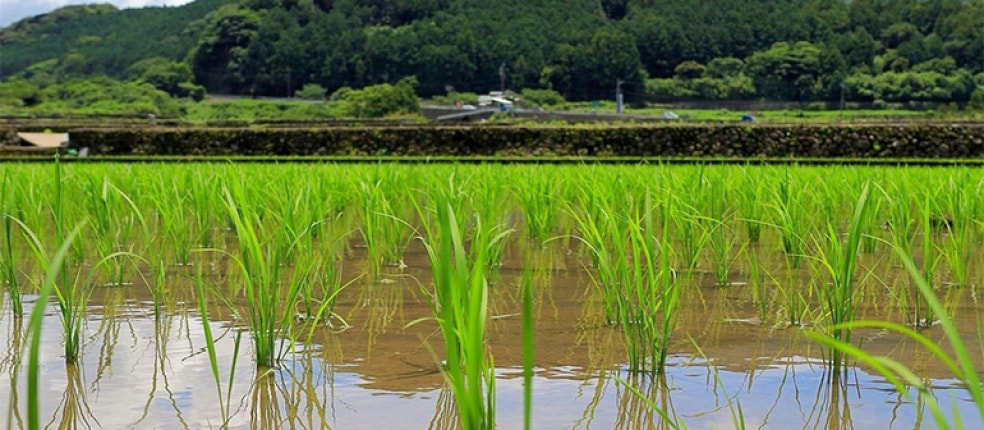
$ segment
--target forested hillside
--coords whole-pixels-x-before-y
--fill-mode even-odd
[[[359,88],[415,75],[418,95],[441,95],[449,90],[481,92],[497,89],[550,88],[571,100],[611,99],[619,79],[629,100],[752,99],[808,101],[847,100],[885,102],[964,102],[982,95],[984,83],[984,0],[388,0],[199,0],[184,7],[118,11],[107,10],[22,21],[1,31],[3,74],[22,73],[31,65],[56,57],[47,67],[73,67],[64,73],[126,76],[127,67],[141,58],[153,56],[187,62],[196,83],[206,86],[208,92],[285,96],[308,84],[318,84],[330,93],[342,87]]]
[[[105,74],[122,78],[127,67],[141,59],[156,56],[180,61],[197,42],[205,23],[203,18],[223,5],[233,3],[237,0],[198,0],[183,6],[165,8],[161,7],[119,10],[110,4],[70,6],[42,15],[20,21],[0,30],[0,64],[5,77],[45,60],[58,59],[71,63],[72,73],[83,75]]]

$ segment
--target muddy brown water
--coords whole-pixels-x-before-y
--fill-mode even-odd
[[[299,343],[278,368],[257,375],[247,333],[233,371],[235,337],[244,327],[216,302],[210,302],[210,326],[215,334],[222,393],[220,398],[205,349],[205,339],[191,284],[174,275],[167,315],[156,322],[147,289],[136,279],[134,285],[99,289],[91,301],[84,333],[83,357],[77,367],[63,364],[60,320],[51,307],[45,320],[41,351],[41,418],[46,428],[218,428],[226,420],[229,428],[439,429],[455,427],[454,405],[437,365],[443,347],[436,323],[426,320],[431,314],[426,292],[430,274],[424,251],[416,244],[405,255],[406,268],[386,267],[381,280],[358,279],[340,294],[334,311],[351,326],[319,329],[309,343]],[[738,404],[749,428],[936,428],[921,400],[904,397],[883,379],[863,367],[851,367],[847,375],[832,382],[822,349],[801,334],[815,328],[784,325],[782,288],[801,287],[814,315],[818,298],[809,295],[809,269],[788,274],[775,261],[765,264],[766,306],[758,301],[744,264],[736,264],[731,285],[717,286],[705,268],[681,276],[685,298],[666,375],[658,378],[627,372],[621,330],[603,323],[600,299],[581,253],[560,244],[540,250],[511,248],[491,292],[488,338],[497,368],[497,421],[500,429],[521,428],[523,418],[520,280],[526,260],[534,265],[536,372],[533,384],[533,428],[544,429],[670,428],[649,406],[615,380],[621,378],[691,428],[733,428]],[[884,331],[866,330],[855,333],[866,351],[901,361],[931,383],[941,404],[973,420],[978,413],[944,366],[913,341]],[[6,347],[0,358],[0,402],[7,410],[0,428],[26,427],[25,341],[5,302],[0,320],[0,339]],[[879,277],[863,276],[864,298],[857,317],[905,322],[907,312],[899,295],[907,280],[883,252],[862,257],[861,267],[882,267]],[[941,288],[962,334],[968,339],[976,339],[981,309],[976,286]],[[346,281],[364,270],[363,257],[356,251],[344,262]],[[938,326],[922,332],[937,341],[944,339]],[[173,274],[188,268],[174,267]]]

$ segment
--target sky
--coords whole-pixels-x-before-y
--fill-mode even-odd
[[[72,4],[103,3],[111,3],[120,8],[134,8],[146,6],[158,6],[162,5],[175,6],[187,3],[193,0],[69,0],[0,0],[0,27],[4,27],[25,17],[46,13],[60,7]]]

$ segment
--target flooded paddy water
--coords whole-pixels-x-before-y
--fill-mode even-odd
[[[446,347],[436,297],[434,252],[444,234],[438,204],[446,203],[459,217],[463,261],[485,261],[488,269],[478,272],[485,301],[481,343],[494,379],[492,414],[496,428],[524,427],[524,387],[530,386],[530,427],[543,429],[674,428],[938,428],[934,405],[948,422],[976,429],[981,415],[967,380],[913,337],[884,327],[855,327],[847,342],[868,354],[904,365],[915,379],[902,381],[903,393],[878,366],[849,355],[836,367],[833,350],[811,336],[832,337],[831,317],[850,306],[849,321],[888,321],[916,330],[953,358],[944,320],[966,341],[973,370],[981,368],[982,233],[977,219],[981,174],[963,169],[807,168],[713,168],[650,166],[590,168],[415,166],[338,166],[64,166],[64,204],[43,191],[53,187],[53,165],[5,166],[3,210],[10,225],[1,235],[4,284],[23,301],[23,317],[15,317],[13,296],[7,294],[0,312],[0,404],[6,406],[3,428],[29,428],[30,392],[35,389],[41,428],[463,428],[456,391],[450,388]],[[40,254],[55,255],[58,211],[72,225],[84,225],[68,253],[67,274],[47,302],[39,332],[28,326],[47,272],[26,230],[47,246]],[[260,365],[255,339],[262,321],[249,290],[268,278],[276,296],[273,366]],[[501,226],[508,237],[486,261],[477,256],[482,224],[469,221],[473,215]],[[629,356],[646,324],[638,318],[650,318],[669,331],[644,332],[663,340],[634,369]],[[65,298],[73,295],[80,320],[78,358],[67,361]],[[903,257],[908,255],[919,275],[928,276],[945,314],[929,313]],[[545,212],[522,188],[538,189],[555,210],[538,238],[530,208]],[[828,291],[844,283],[840,268],[854,261],[848,301],[833,307]],[[40,383],[32,390],[27,378],[32,360],[38,365]],[[735,196],[750,189],[760,199],[750,208]],[[861,200],[870,210],[867,224],[852,217]],[[652,284],[655,288],[629,297],[632,283]],[[621,220],[592,226],[585,217],[609,217]],[[656,248],[633,247],[635,231]],[[780,191],[794,176],[796,197]],[[40,332],[38,354],[30,354],[29,343]],[[627,311],[640,302],[649,308],[629,317]],[[523,348],[524,331],[532,334],[533,349]],[[590,231],[597,226],[603,242],[592,242]],[[911,187],[906,194],[891,193],[900,184]],[[586,176],[604,185],[586,189]],[[898,209],[903,194],[911,212]],[[13,183],[31,174],[39,181]],[[476,200],[495,195],[491,205]]]

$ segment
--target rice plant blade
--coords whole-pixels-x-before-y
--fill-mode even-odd
[[[40,373],[40,346],[43,318],[48,300],[56,286],[73,241],[84,226],[80,223],[69,234],[51,259],[47,260],[46,275],[41,287],[34,307],[31,313],[28,326],[28,332],[30,336],[28,367],[28,429],[33,430],[40,429],[39,381]]]

